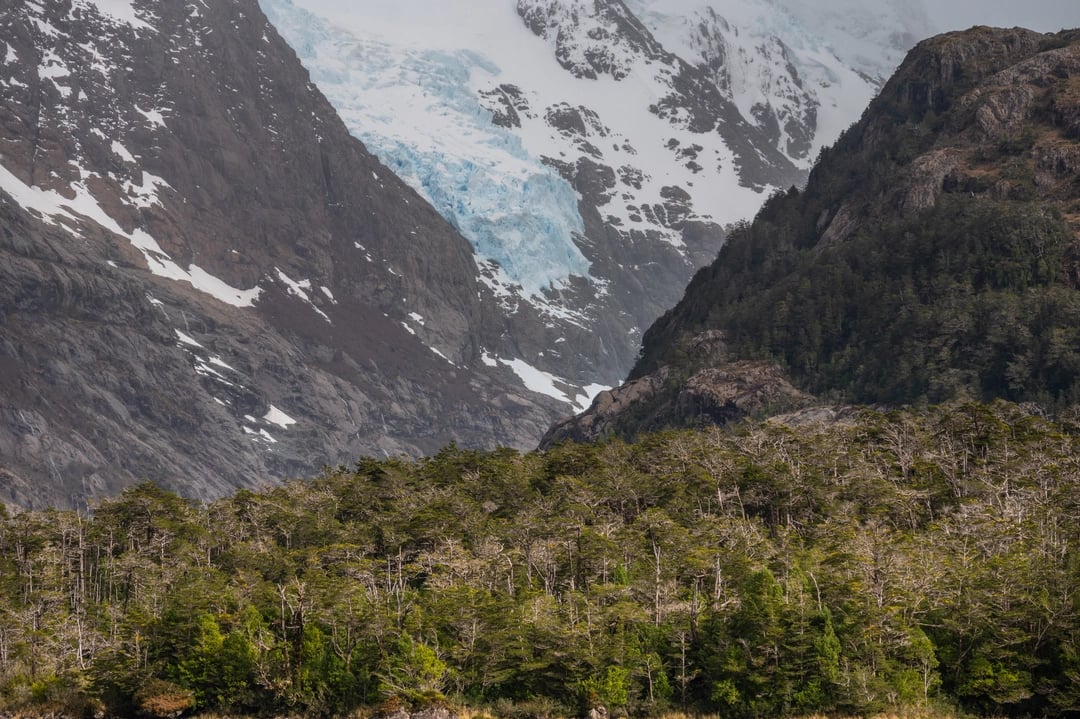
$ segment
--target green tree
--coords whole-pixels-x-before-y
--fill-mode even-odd
[[[447,679],[448,666],[438,655],[435,649],[422,642],[417,641],[407,634],[402,634],[393,647],[393,652],[384,658],[382,669],[379,675],[381,682],[381,692],[387,696],[416,697],[442,693]]]
[[[626,707],[630,700],[630,671],[620,666],[608,666],[604,671],[586,678],[581,684],[585,702],[588,706],[596,706],[601,705],[609,709]]]

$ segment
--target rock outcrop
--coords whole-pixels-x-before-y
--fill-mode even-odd
[[[689,354],[695,355],[697,364],[709,365],[685,378],[678,375],[684,368],[665,366],[650,374],[633,379],[614,389],[600,393],[588,410],[581,414],[558,422],[548,431],[541,443],[542,448],[564,441],[582,442],[614,436],[632,439],[636,433],[674,427],[694,427],[735,422],[750,417],[759,417],[801,409],[817,403],[813,396],[794,387],[777,364],[765,361],[724,361],[722,338],[714,331],[694,337],[688,345]]]

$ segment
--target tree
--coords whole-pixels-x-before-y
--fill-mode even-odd
[[[393,648],[393,652],[384,658],[379,675],[382,695],[415,698],[425,695],[441,695],[447,678],[448,666],[438,655],[435,649],[422,642],[415,641],[409,634],[402,634]]]

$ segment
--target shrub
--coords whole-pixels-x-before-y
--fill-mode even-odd
[[[195,697],[191,691],[169,681],[153,678],[144,683],[142,687],[136,692],[133,698],[133,703],[136,710],[140,715],[154,719],[174,719],[194,707]]]

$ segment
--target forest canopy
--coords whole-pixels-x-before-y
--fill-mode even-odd
[[[653,434],[633,444],[562,445],[537,453],[467,451],[453,446],[428,459],[364,459],[350,467],[327,468],[320,478],[198,505],[145,482],[87,512],[5,510],[0,516],[0,704],[9,709],[47,707],[167,716],[188,710],[335,715],[378,705],[448,700],[511,717],[571,715],[596,704],[636,716],[683,709],[743,718],[823,713],[864,714],[906,707],[1014,716],[1071,714],[1080,709],[1080,426],[1066,417],[1054,423],[1002,402],[880,413],[864,409],[836,422],[790,426],[774,421],[723,429]]]

